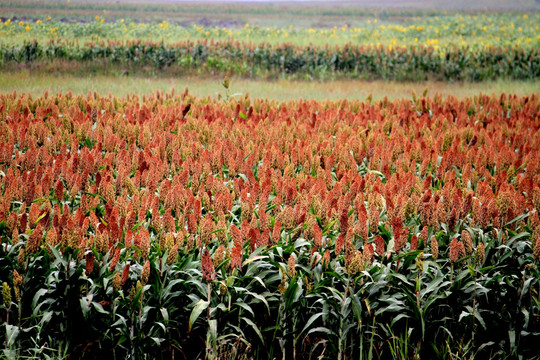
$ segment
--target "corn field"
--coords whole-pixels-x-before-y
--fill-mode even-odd
[[[499,79],[538,80],[540,76],[540,51],[538,47],[486,47],[481,49],[453,46],[441,50],[431,46],[402,46],[392,47],[347,45],[343,46],[296,46],[289,44],[272,45],[268,43],[258,44],[234,41],[216,41],[212,40],[186,41],[170,44],[148,41],[105,41],[80,44],[75,41],[51,40],[45,43],[33,40],[20,45],[0,43],[0,66],[7,68],[20,65],[39,67],[57,63],[59,68],[87,66],[101,72],[108,68],[125,73],[143,71],[154,74],[165,72],[177,74],[232,75],[255,78],[280,76],[285,78],[316,79],[324,80],[329,77],[337,77],[407,81],[436,80],[451,81],[481,81]]]

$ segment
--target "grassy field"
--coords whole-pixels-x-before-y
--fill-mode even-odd
[[[59,75],[84,77],[89,73],[108,76],[129,73],[136,78],[128,81],[137,83],[140,76],[179,78],[191,75],[207,77],[218,74],[230,74],[250,78],[275,77],[281,73],[287,78],[307,80],[312,79],[333,81],[337,78],[378,79],[406,81],[443,80],[461,81],[465,79],[477,81],[501,78],[536,79],[534,70],[539,59],[535,49],[540,48],[540,6],[532,1],[521,1],[506,6],[500,1],[444,6],[443,2],[399,2],[385,0],[376,6],[375,2],[340,2],[310,4],[245,2],[242,6],[232,3],[200,3],[164,1],[146,3],[142,1],[54,2],[21,0],[0,5],[0,44],[0,70],[8,74],[28,63],[36,63],[42,73],[49,70]],[[336,61],[323,51],[311,56],[313,48],[324,49],[328,46],[343,49],[365,47],[376,50],[368,54],[369,58],[357,68],[347,65],[342,69],[335,64],[349,64],[350,60]],[[404,63],[419,64],[417,69],[403,67],[399,51],[405,47],[434,49],[436,57],[430,58],[430,50]],[[303,48],[284,57],[278,52],[250,51],[279,46],[285,44]],[[128,49],[130,40],[152,45],[152,49],[121,50],[110,56],[111,46]],[[228,50],[213,52],[213,44],[236,44],[239,49],[249,49],[246,56]],[[194,52],[186,48],[183,53],[173,49],[185,41],[203,42],[205,48]],[[401,95],[400,86],[390,85],[383,90]],[[26,47],[35,40],[40,50],[27,53]],[[505,56],[515,49],[529,51],[524,57],[520,54]],[[467,73],[471,70],[485,70],[485,74]],[[165,81],[149,79],[159,87]],[[255,82],[257,89],[272,90]],[[349,93],[333,89],[337,96]],[[355,65],[360,61],[356,55],[352,59]],[[82,80],[75,88],[86,87]],[[276,94],[291,93],[278,89]],[[343,54],[337,54],[338,59],[343,60]],[[520,68],[517,73],[508,70]]]
[[[256,98],[267,98],[282,101],[297,99],[358,99],[363,100],[371,94],[374,99],[381,99],[385,97],[392,99],[411,97],[412,90],[420,95],[427,87],[429,95],[440,94],[444,96],[450,95],[460,98],[482,94],[491,94],[510,93],[524,96],[534,93],[540,93],[540,82],[536,81],[523,82],[519,81],[493,81],[476,83],[462,82],[451,83],[441,82],[350,81],[344,80],[327,82],[278,80],[274,81],[239,79],[232,79],[229,94],[246,95]],[[200,78],[194,77],[172,78],[164,78],[97,76],[92,77],[53,75],[42,74],[36,75],[28,71],[17,71],[19,72],[0,73],[0,93],[28,93],[38,97],[48,90],[49,94],[71,91],[75,94],[86,94],[91,91],[96,91],[101,94],[111,94],[121,96],[132,94],[144,95],[158,90],[169,93],[173,88],[182,92],[186,86],[190,92],[200,97],[226,95],[220,78]]]
[[[79,0],[61,1],[17,0],[0,5],[0,44],[9,47],[36,40],[43,45],[51,41],[101,44],[111,40],[120,42],[134,40],[160,42],[171,44],[186,40],[239,41],[248,44],[266,43],[279,45],[285,43],[300,46],[344,46],[348,44],[381,47],[389,50],[397,47],[423,45],[439,51],[442,56],[454,46],[467,48],[470,53],[495,46],[527,48],[540,48],[540,6],[536,1],[522,0],[513,2],[501,1],[456,2],[432,1],[397,1],[391,0],[355,2],[347,1],[303,3],[285,2],[242,2],[242,7],[235,3],[157,1],[150,3],[138,0],[116,1],[103,0],[91,2]],[[207,72],[197,65],[193,70],[153,69],[145,72],[121,70],[128,65],[103,66],[98,62],[43,61],[37,66],[27,66],[0,58],[0,92],[22,91],[37,95],[45,91],[54,92],[70,91],[84,93],[93,90],[121,95],[187,87],[198,96],[216,96],[221,90],[220,79],[223,74],[210,66]],[[405,82],[346,80],[349,76],[330,76],[316,77],[302,74],[288,80],[269,81],[252,75],[234,81],[234,92],[249,93],[253,96],[282,100],[302,98],[325,99],[362,99],[372,93],[375,98],[409,96],[412,90],[420,93],[427,87],[431,92],[462,97],[482,93],[513,93],[525,95],[540,92],[537,79],[524,82],[499,80],[476,83],[422,81],[420,76],[417,83],[406,82],[413,78],[399,78]],[[327,79],[331,85],[320,83]],[[309,82],[312,77],[320,81]]]
[[[374,0],[360,1],[322,1],[297,3],[293,2],[258,2],[242,1],[242,7],[233,2],[197,1],[179,2],[162,0],[153,2],[132,0],[124,1],[85,1],[81,0],[59,1],[19,0],[0,4],[0,15],[5,16],[22,16],[26,17],[57,16],[67,19],[88,19],[97,15],[116,20],[128,18],[138,22],[152,22],[166,20],[172,23],[242,26],[246,23],[260,26],[283,27],[293,24],[299,28],[341,26],[345,23],[354,26],[369,18],[391,19],[401,21],[418,16],[436,16],[442,13],[449,13],[459,11],[463,13],[483,13],[504,10],[523,12],[540,12],[540,4],[533,0],[507,1],[503,0],[459,1],[428,0],[416,1]]]
[[[17,45],[33,40],[44,42],[52,40],[76,40],[82,43],[115,40],[161,41],[167,44],[188,40],[229,40],[256,43],[266,43],[275,44],[288,43],[301,46],[314,45],[342,46],[348,44],[391,47],[417,45],[432,46],[437,49],[450,46],[471,47],[502,46],[540,47],[540,13],[529,12],[511,13],[483,13],[477,14],[437,13],[437,16],[396,16],[390,16],[378,13],[362,17],[342,15],[331,21],[316,15],[307,16],[315,22],[307,24],[286,17],[270,25],[240,17],[223,20],[203,17],[198,20],[177,22],[173,20],[169,21],[164,17],[159,20],[145,17],[112,18],[106,13],[95,10],[79,20],[69,19],[58,14],[49,16],[44,13],[37,15],[3,17],[0,27],[0,44]]]

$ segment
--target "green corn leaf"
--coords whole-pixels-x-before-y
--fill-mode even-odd
[[[310,327],[313,323],[314,322],[322,316],[323,316],[323,314],[322,312],[313,315],[309,318],[304,327],[300,332],[297,337],[297,341],[303,333],[310,328]]]
[[[12,325],[6,324],[6,344],[8,348],[12,347],[15,343],[20,331],[19,327]]]
[[[248,319],[250,318],[243,317],[242,320],[252,327],[251,328],[255,331],[262,343],[264,344],[264,340],[262,335],[259,329],[252,320]]]
[[[210,303],[207,301],[201,299],[194,307],[191,313],[189,320],[188,328],[188,332],[191,332],[192,327],[194,323],[202,312],[208,307]]]

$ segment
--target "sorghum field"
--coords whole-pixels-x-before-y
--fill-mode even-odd
[[[51,1],[19,0],[0,4],[0,324],[1,359],[340,359],[540,359],[540,62],[540,4],[531,0],[466,2],[422,1],[365,0],[372,8],[344,1],[327,4],[247,4],[151,2],[141,0]],[[252,97],[236,84],[262,87],[257,94],[298,86],[275,101],[270,95]],[[194,95],[190,90],[212,82],[219,84],[221,92]],[[336,86],[348,89],[349,98],[327,100]],[[66,86],[54,92],[31,84],[48,82]],[[170,92],[151,87],[160,81],[173,81]],[[494,84],[490,95],[469,89],[487,88]],[[443,85],[458,94],[441,96]],[[352,97],[376,87],[374,95]],[[401,92],[409,85],[426,90]],[[91,92],[76,91],[94,82]]]
[[[412,100],[380,101],[277,102],[244,98],[225,101],[191,97],[187,91],[181,95],[157,93],[144,98],[58,95],[35,98],[16,94],[1,94],[0,200],[2,304],[0,314],[6,326],[4,355],[24,356],[123,357],[232,358],[470,358],[537,357],[539,332],[540,184],[539,97],[483,96],[463,99],[415,96]]]

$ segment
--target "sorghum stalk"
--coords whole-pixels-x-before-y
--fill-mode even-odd
[[[343,323],[344,317],[340,316],[339,330],[339,334],[338,355],[338,360],[340,360],[344,359],[344,345],[342,339],[341,341],[343,334]],[[341,307],[341,314],[343,314],[345,310],[345,307],[348,294],[350,291],[350,280],[348,276],[347,281],[347,286],[345,292],[343,296]]]

